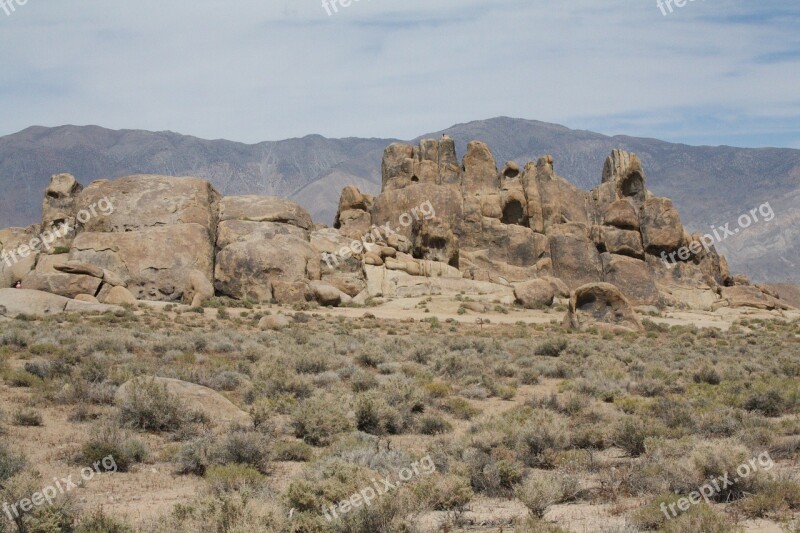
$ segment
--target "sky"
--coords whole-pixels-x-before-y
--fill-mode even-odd
[[[323,0],[139,0],[126,2],[102,0],[0,0],[0,136],[34,125],[93,124],[114,129],[168,130],[210,139],[222,138],[251,143],[320,134],[330,137],[372,137],[409,139],[456,124],[499,116],[540,120],[612,135],[623,134],[697,145],[800,147],[800,2],[796,0],[687,0],[683,7],[658,6],[655,0],[350,0],[323,7]]]

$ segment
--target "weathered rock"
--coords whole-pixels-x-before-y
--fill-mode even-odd
[[[96,297],[92,295],[86,294],[80,294],[76,296],[75,296],[74,300],[79,302],[83,302],[99,304],[100,303]]]
[[[136,231],[164,226],[196,224],[204,228],[209,237],[215,235],[219,194],[206,180],[189,177],[175,177],[148,175],[136,175],[116,179],[112,181],[104,180],[95,181],[83,190],[78,197],[76,209],[91,211],[94,205],[94,214],[82,225],[85,232],[112,232],[119,233]],[[103,204],[104,200],[112,202],[110,207]]]
[[[399,143],[395,143],[388,146],[384,151],[382,162],[382,190],[385,191],[404,188],[412,183],[412,179],[414,175],[414,151],[411,145]]]
[[[275,222],[258,222],[234,220],[227,220],[219,223],[216,244],[216,250],[222,250],[233,243],[246,240],[253,238],[264,240],[271,240],[279,237],[290,236],[303,240],[308,240],[308,232],[301,228],[293,225]]]
[[[465,194],[480,194],[486,191],[492,191],[497,192],[499,187],[498,175],[498,171],[495,158],[490,149],[485,143],[477,141],[470,141],[467,146],[467,150],[464,156],[462,165],[464,170],[463,180],[462,181]]]
[[[552,305],[555,296],[555,292],[552,285],[548,281],[541,279],[537,279],[525,283],[516,285],[514,291],[517,302],[524,307],[530,309],[537,309],[543,307],[548,307]]]
[[[277,280],[272,282],[272,292],[274,301],[279,304],[296,304],[313,300],[313,292],[306,281],[291,281]]]
[[[550,284],[554,291],[555,296],[561,298],[570,298],[571,292],[568,286],[561,279],[549,276],[544,276],[546,277],[540,278],[546,281]]]
[[[310,231],[314,225],[307,211],[297,204],[285,199],[269,196],[227,196],[220,201],[219,214],[219,221],[223,222],[232,220],[256,222],[272,222],[292,225]]]
[[[637,210],[628,198],[616,200],[609,205],[603,217],[603,223],[607,225],[627,230],[638,230],[640,226],[639,215]]]
[[[640,160],[635,154],[615,149],[607,159],[604,165],[602,183],[613,183],[617,199],[627,198],[639,207],[646,199],[646,177]]]
[[[599,231],[603,249],[612,254],[624,255],[635,258],[644,259],[644,252],[641,235],[638,231],[627,230],[611,227],[595,226]]]
[[[122,277],[115,273],[104,269],[103,272],[103,277],[102,277],[104,284],[112,286],[119,286],[126,287],[127,285],[126,281],[122,279]]]
[[[602,265],[599,254],[588,234],[588,229],[585,225],[571,223],[553,226],[549,238],[551,255],[554,275],[562,280],[572,289],[576,288],[587,283],[602,281]]]
[[[628,300],[634,305],[658,305],[661,301],[658,289],[650,266],[644,261],[629,257],[606,253],[601,256],[603,264],[604,280],[618,287]]]
[[[315,281],[309,284],[315,300],[321,305],[326,306],[338,306],[342,301],[342,292],[333,286],[323,282]]]
[[[71,174],[59,174],[53,175],[46,190],[42,206],[42,230],[50,232],[50,236],[56,236],[44,252],[49,252],[58,247],[68,248],[74,236],[74,231],[60,231],[64,227],[74,228],[76,224],[77,198],[83,188]]]
[[[67,298],[73,298],[79,294],[96,294],[103,280],[91,276],[66,274],[43,274],[35,272],[22,279],[22,288],[26,289],[46,292],[66,297]]]
[[[227,431],[230,425],[248,427],[253,423],[250,416],[220,394],[212,389],[199,385],[175,379],[158,377],[140,377],[122,384],[115,394],[115,402],[118,406],[128,400],[136,383],[153,383],[164,389],[167,393],[179,399],[188,410],[199,411],[205,414],[214,424],[217,431]]]
[[[669,252],[677,249],[682,246],[684,234],[683,226],[677,212],[674,208],[671,200],[663,198],[653,198],[645,201],[642,207],[640,218],[643,242],[646,252],[657,255],[664,251]]]
[[[54,264],[53,267],[56,271],[71,274],[75,274],[91,276],[102,280],[104,277],[104,270],[89,263],[68,260],[62,263]]]
[[[68,300],[67,298],[49,293],[33,290],[6,288],[0,288],[0,315],[11,318],[15,317],[19,314],[41,316],[58,314],[64,311]]]
[[[279,235],[270,240],[261,239],[256,233],[244,239],[233,243],[218,252],[215,271],[215,288],[219,293],[238,299],[247,299],[258,302],[270,302],[273,298],[273,288],[276,282],[301,282],[307,280],[320,278],[320,255],[307,241],[291,235]],[[283,292],[280,298],[275,297],[276,301],[283,302]]]
[[[291,322],[286,316],[282,315],[269,315],[260,319],[258,326],[260,330],[280,330],[290,326]]]
[[[135,296],[125,287],[118,286],[112,288],[105,297],[102,303],[113,305],[119,305],[126,304],[133,305],[137,303]]]
[[[0,230],[0,288],[13,287],[17,281],[21,281],[35,268],[40,252],[31,250],[29,245],[34,236],[38,234],[40,229],[38,225],[25,228],[9,228]]]
[[[122,233],[104,233],[82,232],[74,239],[70,259],[95,265],[112,273],[140,300],[180,301],[188,286],[188,275],[191,270],[198,270],[211,279],[213,259],[213,247],[206,228],[198,224],[189,223],[154,227]]]
[[[754,286],[735,286],[733,287],[723,287],[721,291],[721,297],[729,307],[738,308],[746,307],[766,310],[783,309],[789,309],[790,306],[771,295]]]
[[[617,331],[642,331],[643,328],[633,308],[617,287],[608,283],[590,283],[577,288],[571,297],[568,311],[564,322],[573,329],[584,330],[590,327],[595,327]]]
[[[118,307],[77,301],[53,294],[34,290],[3,288],[0,292],[0,316],[11,318],[21,315],[45,316],[59,314],[66,311],[71,312],[101,312],[123,310]]]
[[[189,302],[194,307],[200,307],[205,300],[212,298],[215,294],[213,283],[201,272],[196,270],[191,270],[188,274],[188,284],[185,296],[185,301]]]

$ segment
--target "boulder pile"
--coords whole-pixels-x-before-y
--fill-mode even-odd
[[[630,308],[644,306],[708,309],[737,305],[779,310],[787,306],[772,293],[730,274],[725,260],[698,235],[689,235],[671,201],[651,194],[641,161],[636,155],[615,149],[607,158],[597,188],[584,192],[556,173],[553,157],[544,156],[523,166],[511,161],[499,166],[487,144],[473,140],[459,163],[452,138],[426,139],[415,145],[396,143],[385,148],[382,164],[382,192],[374,198],[351,186],[343,189],[333,229],[314,224],[306,209],[285,199],[265,196],[221,196],[205,179],[143,175],[96,181],[85,187],[69,174],[55,175],[45,193],[41,226],[0,230],[0,284],[9,288],[20,280],[22,287],[88,302],[125,304],[141,300],[180,301],[197,306],[214,295],[254,301],[290,304],[314,300],[325,306],[364,302],[369,297],[395,298],[466,293],[476,300],[518,303],[531,309],[569,301],[568,323],[580,329],[598,321],[633,331],[641,326]],[[39,236],[67,225],[72,231],[47,240],[47,246],[32,246]],[[104,200],[110,208],[98,211]]]

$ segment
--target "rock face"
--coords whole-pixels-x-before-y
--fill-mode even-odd
[[[595,327],[617,331],[642,331],[643,329],[633,308],[617,287],[608,283],[592,283],[580,287],[574,291],[570,300],[569,308],[564,322],[574,329],[584,330],[590,327]]]
[[[214,280],[217,292],[238,299],[247,299],[259,302],[270,302],[274,299],[279,303],[295,303],[307,299],[307,280],[320,280],[320,253],[310,245],[311,216],[297,205],[279,198],[249,196],[223,198],[220,204],[220,216]]]
[[[370,205],[352,186],[343,192],[338,220],[341,228],[389,227],[412,243],[409,252],[414,258],[446,263],[459,269],[465,278],[511,286],[539,278],[556,278],[572,291],[585,284],[607,282],[617,286],[634,305],[668,305],[710,309],[720,301],[720,287],[734,285],[725,262],[713,248],[700,247],[687,257],[678,257],[676,266],[664,261],[664,257],[699,239],[687,234],[670,199],[656,198],[647,190],[645,170],[637,155],[615,149],[605,162],[599,186],[591,191],[582,191],[555,173],[555,162],[550,155],[522,167],[513,161],[499,167],[488,145],[477,141],[469,143],[461,164],[457,166],[452,140],[445,137],[441,140],[422,140],[417,146],[396,143],[386,148],[382,165],[383,190]],[[396,270],[396,265],[373,253],[355,254],[365,266]],[[408,212],[427,201],[435,208],[435,216],[410,222]],[[387,279],[387,274],[366,276]],[[405,218],[410,223],[394,227]]]
[[[453,140],[445,136],[441,140],[425,139],[415,145],[398,143],[386,147],[381,167],[383,191],[374,198],[349,185],[342,192],[334,228],[315,227],[309,213],[293,202],[269,196],[221,196],[205,179],[142,175],[93,182],[84,189],[71,174],[55,175],[45,193],[41,227],[0,229],[0,288],[20,282],[26,288],[87,300],[130,302],[137,300],[181,301],[195,306],[216,295],[262,302],[297,304],[315,300],[325,306],[365,301],[368,296],[388,298],[461,293],[535,308],[583,290],[571,313],[579,328],[589,319],[637,330],[627,304],[714,309],[730,305],[775,309],[785,305],[776,297],[731,276],[724,257],[685,230],[671,200],[651,195],[642,163],[636,155],[615,149],[606,159],[597,188],[584,192],[556,173],[556,161],[548,154],[522,165],[511,160],[500,165],[487,144],[472,140],[459,163]],[[70,232],[53,235],[64,224]]]

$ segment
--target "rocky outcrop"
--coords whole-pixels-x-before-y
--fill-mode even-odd
[[[306,281],[320,279],[320,252],[310,245],[310,231],[313,225],[310,215],[296,204],[276,197],[247,196],[243,197],[224,197],[220,203],[219,227],[217,241],[216,264],[214,274],[216,292],[237,299],[246,299],[258,302],[296,303],[307,299],[310,294]]]
[[[633,331],[640,331],[644,330],[630,303],[616,286],[609,283],[592,283],[581,286],[573,292],[565,320],[565,324],[576,330],[585,330],[591,327],[619,332]]]
[[[309,213],[293,202],[271,196],[220,196],[206,180],[146,175],[96,181],[84,189],[72,175],[54,175],[44,197],[42,227],[0,229],[0,252],[14,254],[15,259],[0,258],[0,283],[8,287],[21,280],[24,287],[70,297],[108,301],[163,300],[198,305],[216,295],[259,302],[300,303],[314,300],[325,306],[362,302],[369,296],[386,298],[463,293],[532,307],[547,305],[587,285],[611,308],[624,310],[622,322],[631,322],[621,302],[604,285],[616,286],[623,300],[634,305],[688,307],[712,310],[721,306],[781,307],[780,300],[731,276],[725,260],[698,235],[689,235],[671,201],[650,194],[643,165],[636,155],[615,149],[607,158],[597,188],[584,192],[556,173],[556,161],[548,154],[522,165],[512,160],[499,165],[488,144],[472,140],[459,164],[453,140],[445,136],[441,140],[424,139],[415,145],[398,143],[386,147],[381,167],[383,190],[376,198],[349,186],[342,191],[334,228],[315,227]],[[25,251],[41,235],[64,222],[75,229],[59,243]]]
[[[0,292],[0,317],[13,318],[19,315],[46,316],[58,314],[65,312],[90,313],[101,313],[109,311],[123,311],[122,307],[98,304],[74,300],[46,292],[32,290],[8,288],[2,288]]]

